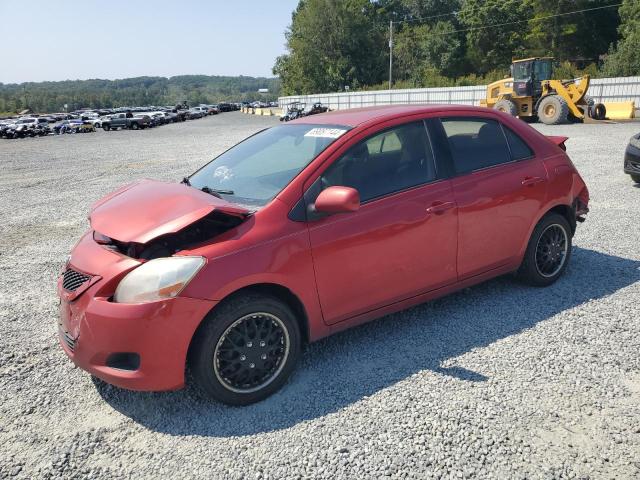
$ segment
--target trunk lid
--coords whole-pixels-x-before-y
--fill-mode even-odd
[[[123,242],[131,242],[143,244],[163,235],[177,232],[206,216],[214,211],[236,217],[245,218],[250,212],[246,209],[183,184],[171,183],[149,180],[143,180],[128,185],[108,195],[93,205],[89,217],[92,229],[110,238]]]

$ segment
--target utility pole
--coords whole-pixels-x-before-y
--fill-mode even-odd
[[[390,20],[389,31],[389,90],[393,89],[392,88],[392,77],[393,55],[393,22],[394,21]]]

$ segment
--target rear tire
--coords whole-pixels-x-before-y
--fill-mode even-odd
[[[189,362],[194,382],[212,398],[230,405],[246,405],[263,400],[281,388],[293,370],[300,355],[301,337],[297,321],[291,309],[277,298],[251,293],[234,298],[222,304],[208,315],[194,337]]]
[[[640,184],[640,175],[632,174],[631,173],[631,178],[635,183]]]
[[[501,99],[494,105],[494,109],[508,114],[515,117],[518,113],[518,109],[516,104],[512,101],[508,99]]]
[[[539,102],[537,114],[540,120],[547,125],[555,125],[567,123],[569,111],[567,102],[562,98],[557,95],[548,95]]]
[[[521,265],[517,273],[520,280],[529,285],[540,287],[551,285],[564,273],[570,259],[572,247],[572,232],[569,224],[565,217],[556,213],[551,213],[544,216],[534,228]]]
[[[131,129],[134,130],[138,130],[139,126],[136,122],[133,122],[131,125]]]

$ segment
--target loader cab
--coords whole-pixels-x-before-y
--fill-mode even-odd
[[[511,66],[511,72],[513,79],[513,89],[516,96],[521,97],[539,97],[542,93],[542,81],[552,79],[553,73],[553,58],[546,57],[544,58],[533,58],[514,61]]]

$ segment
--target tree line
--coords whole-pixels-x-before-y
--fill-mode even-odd
[[[286,95],[339,91],[345,89],[386,88],[389,69],[389,22],[393,21],[393,66],[394,88],[483,84],[504,77],[513,58],[553,55],[560,64],[557,76],[567,78],[586,72],[594,76],[617,76],[640,75],[640,1],[635,0],[301,0],[292,15],[292,22],[285,34],[287,53],[276,59],[272,72],[282,80],[282,93]]]
[[[279,78],[258,78],[243,76],[220,76],[187,75],[168,78],[162,77],[142,77],[117,80],[83,80],[48,82],[33,82],[18,84],[0,84],[0,112],[17,112],[27,109],[37,112],[62,112],[66,103],[68,112],[83,108],[111,108],[127,106],[163,105],[175,105],[186,101],[190,105],[218,103],[222,101],[244,101],[263,100],[268,101],[278,97],[280,86]],[[259,94],[257,89],[268,88],[269,94]]]

